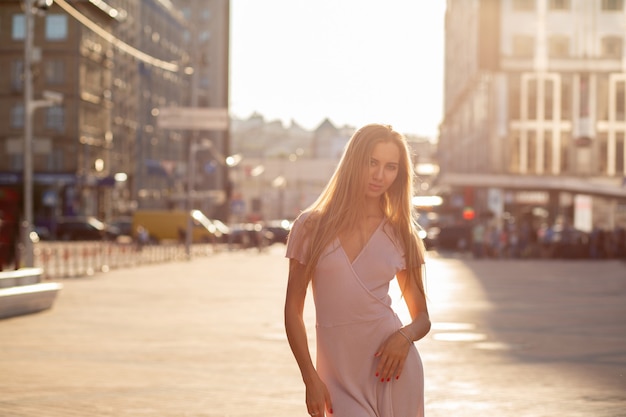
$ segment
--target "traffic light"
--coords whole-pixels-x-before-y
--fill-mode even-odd
[[[473,208],[468,206],[464,208],[463,211],[462,215],[464,220],[468,220],[469,221],[474,219],[475,217],[475,212]]]

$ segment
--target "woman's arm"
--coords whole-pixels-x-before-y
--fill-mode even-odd
[[[304,308],[308,285],[308,280],[305,273],[305,266],[294,259],[289,260],[289,274],[284,311],[285,328],[290,347],[298,365],[306,388],[306,403],[309,414],[316,413],[317,416],[323,416],[325,408],[332,414],[332,405],[329,393],[325,385],[321,380],[313,364],[309,350],[306,329],[303,317]]]
[[[381,382],[389,381],[394,378],[399,380],[409,349],[413,342],[422,339],[430,330],[431,324],[428,312],[425,295],[420,289],[415,281],[409,279],[406,269],[399,272],[396,276],[405,301],[412,319],[411,323],[391,335],[382,345],[376,354],[380,359],[376,371],[376,377],[380,378]]]
[[[402,331],[413,341],[421,340],[430,330],[431,324],[427,307],[425,294],[420,289],[414,280],[409,280],[407,271],[403,270],[396,275],[399,285],[403,292],[403,296],[408,308],[412,319],[411,323],[402,328]]]

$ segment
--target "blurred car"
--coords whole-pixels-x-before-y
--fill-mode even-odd
[[[282,220],[275,220],[269,221],[264,224],[264,229],[273,234],[269,238],[271,244],[277,243],[281,243],[286,244],[289,233],[290,232],[292,223],[288,220],[284,219]]]
[[[119,229],[108,225],[96,218],[91,216],[86,217],[79,217],[59,218],[56,222],[56,236],[58,240],[68,241],[85,240],[114,240],[119,234]]]
[[[230,227],[228,226],[218,219],[208,219],[212,225],[211,231],[212,230],[218,242],[222,243],[226,243],[229,241],[229,237],[231,232]]]
[[[232,225],[231,224],[228,243],[232,245],[236,245],[244,249],[253,247],[260,248],[268,246],[272,238],[272,233],[265,229],[261,223],[240,223]]]
[[[35,225],[32,231],[36,234],[38,242],[39,241],[47,241],[52,240],[52,235],[48,227]]]
[[[418,235],[419,237],[422,241],[426,250],[430,250],[434,248],[435,243],[432,237],[432,234],[427,231],[422,225],[418,223],[417,225],[418,231]]]
[[[120,243],[131,243],[133,239],[132,222],[132,217],[124,217],[122,218],[118,218],[113,220],[108,223],[109,227],[116,233],[116,240]]]
[[[462,224],[458,225],[454,225],[442,226],[437,228],[433,227],[428,232],[431,247],[441,250],[469,250],[471,243],[471,228],[469,224]]]
[[[132,236],[132,217],[126,218],[118,218],[111,221],[107,224],[112,228],[116,228],[119,235]]]

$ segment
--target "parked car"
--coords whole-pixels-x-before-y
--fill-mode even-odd
[[[138,210],[133,214],[132,225],[133,238],[137,239],[137,232],[140,227],[146,229],[150,241],[155,243],[172,242],[178,241],[185,242],[189,219],[191,214],[193,227],[192,228],[192,243],[210,243],[219,242],[221,235],[217,229],[216,225],[199,210],[193,210],[190,212],[183,210]]]
[[[253,247],[260,248],[268,246],[272,238],[272,233],[267,230],[259,223],[241,223],[237,224],[231,225],[230,229],[229,240],[228,239],[229,244],[237,246],[244,249]]]
[[[435,242],[433,238],[433,234],[428,232],[422,225],[418,224],[417,225],[418,231],[418,235],[419,237],[422,241],[426,250],[430,250],[434,248],[435,244]]]
[[[462,225],[454,225],[442,226],[438,228],[431,228],[428,232],[430,242],[430,246],[440,250],[468,250],[471,246],[471,229],[470,225],[460,224]]]
[[[61,218],[56,220],[56,236],[58,240],[70,241],[81,240],[114,240],[119,234],[119,229],[106,224],[100,220],[91,216],[86,217],[75,217]]]
[[[117,218],[113,220],[108,223],[111,228],[114,229],[117,234],[117,239],[118,243],[131,243],[133,239],[132,222],[132,217],[123,217],[121,218]]]
[[[112,227],[117,229],[119,234],[125,236],[132,236],[132,217],[125,217],[121,218],[118,218],[111,221],[107,224]]]
[[[282,220],[275,220],[269,221],[264,224],[264,229],[271,233],[271,235],[269,238],[271,244],[277,243],[281,243],[286,244],[289,233],[291,229],[292,222],[288,220],[284,219]]]
[[[209,219],[209,220],[213,227],[212,228],[216,237],[217,241],[221,243],[227,243],[229,240],[229,236],[231,232],[230,227],[228,226],[218,219]]]

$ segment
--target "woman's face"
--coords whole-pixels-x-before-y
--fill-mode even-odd
[[[368,176],[366,186],[366,196],[369,198],[378,198],[388,190],[398,175],[400,163],[400,152],[396,144],[389,142],[379,142],[374,148],[370,158],[368,169]]]

